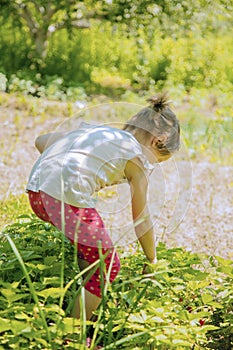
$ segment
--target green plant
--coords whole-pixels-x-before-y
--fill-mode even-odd
[[[209,257],[188,252],[181,248],[168,249],[164,244],[159,244],[157,251],[158,255],[158,263],[154,269],[150,266],[149,272],[143,276],[142,271],[145,260],[137,245],[132,245],[131,254],[122,256],[122,269],[112,286],[103,287],[103,301],[96,313],[97,321],[90,323],[71,319],[69,315],[73,296],[81,285],[81,275],[78,270],[75,249],[62,234],[50,225],[32,216],[25,215],[20,217],[16,223],[6,227],[0,239],[1,290],[0,299],[0,341],[3,348],[40,349],[80,348],[78,344],[83,344],[88,333],[93,327],[94,337],[93,343],[104,343],[104,349],[154,349],[158,350],[173,349],[221,349],[230,350],[232,345],[232,292],[231,288],[233,275],[232,262],[218,257]],[[64,287],[61,286],[61,272],[64,268]],[[103,257],[99,258],[103,268]],[[69,337],[70,343],[64,342]]]
[[[29,211],[29,204],[27,196],[24,195],[26,194],[18,195],[17,197],[14,195],[10,194],[7,199],[3,200],[0,201],[0,208],[1,224],[1,228],[6,225],[8,224],[8,225],[15,220],[15,218],[20,216]]]
[[[7,84],[7,80],[8,80],[5,74],[4,74],[0,72],[0,91],[6,91]]]
[[[51,338],[55,343],[55,348],[59,349],[62,344],[64,330],[69,334],[79,323],[65,316],[64,310],[70,309],[71,297],[75,291],[76,279],[80,283],[79,271],[76,265],[74,265],[74,250],[72,245],[66,240],[61,232],[56,230],[50,225],[42,222],[34,217],[25,215],[20,217],[19,222],[5,229],[4,233],[1,237],[1,290],[0,309],[1,325],[0,329],[1,333],[1,344],[8,348],[14,348],[14,344],[21,348],[38,349],[51,348]],[[71,290],[66,291],[61,287],[62,255],[66,254],[66,259],[64,269],[64,285],[71,285]],[[65,243],[63,252],[63,242]],[[62,300],[62,305],[58,301]],[[56,334],[57,338],[53,336]]]
[[[114,348],[113,344],[121,344],[121,348],[130,349],[155,349],[188,349],[192,348],[199,349],[206,348],[213,340],[210,335],[220,333],[219,325],[213,321],[215,313],[221,309],[226,318],[230,317],[226,315],[230,308],[232,314],[231,299],[227,299],[227,307],[221,299],[221,291],[231,291],[229,283],[231,279],[227,275],[222,277],[224,281],[223,286],[219,280],[220,275],[215,271],[216,263],[212,263],[212,267],[206,268],[202,261],[207,258],[186,252],[181,248],[168,249],[161,243],[158,248],[158,255],[159,261],[155,271],[145,276],[141,275],[144,258],[137,253],[134,257],[128,257],[124,259],[121,273],[111,294],[111,298],[106,308],[105,319],[103,330],[104,338],[109,345],[105,348]],[[227,328],[224,334],[224,345],[228,344],[232,340],[228,333],[231,329]],[[220,266],[225,262],[222,258]],[[214,343],[217,349],[219,343]],[[114,312],[117,307],[118,313]],[[219,272],[223,268],[219,267]]]

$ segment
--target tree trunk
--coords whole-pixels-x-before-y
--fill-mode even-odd
[[[33,36],[35,44],[36,57],[40,60],[44,60],[45,59],[47,55],[48,43],[48,32],[43,28],[38,28],[36,32],[37,33],[33,33]]]

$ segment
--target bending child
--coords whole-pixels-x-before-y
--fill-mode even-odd
[[[111,282],[115,279],[120,269],[120,262],[110,237],[99,214],[95,208],[94,193],[107,186],[127,181],[131,190],[132,214],[135,224],[135,233],[149,262],[156,263],[156,247],[152,221],[149,214],[147,202],[148,174],[154,163],[164,161],[170,158],[173,153],[179,149],[180,139],[180,129],[178,120],[170,108],[165,95],[161,94],[148,99],[149,105],[141,110],[128,121],[122,130],[104,125],[97,126],[82,123],[78,129],[67,133],[53,133],[40,136],[36,139],[36,146],[41,155],[32,169],[27,186],[27,190],[31,206],[35,214],[41,219],[54,225],[60,230],[64,228],[65,234],[72,244],[77,244],[78,260],[81,270],[99,259],[98,242],[101,241],[102,253],[106,255],[105,262],[107,271],[111,268],[109,272]],[[101,301],[100,272],[98,268],[85,284],[85,298],[86,318],[89,320]],[[74,304],[73,316],[80,318],[79,296]],[[61,222],[65,218],[65,225]]]

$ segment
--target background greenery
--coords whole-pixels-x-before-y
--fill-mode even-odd
[[[232,151],[228,146],[232,141],[231,135],[228,131],[232,128],[233,50],[232,19],[233,5],[231,0],[156,1],[101,0],[97,1],[31,0],[0,0],[0,22],[1,26],[0,39],[0,91],[58,100],[88,104],[98,103],[106,100],[97,100],[96,96],[107,96],[111,99],[129,102],[145,102],[145,97],[158,91],[167,90],[172,100],[176,101],[185,139],[192,156],[205,152],[210,160],[225,159],[229,164]]]
[[[130,1],[126,0],[104,1],[63,1],[49,0],[43,1],[17,0],[9,1],[1,0],[0,66],[2,90],[13,91],[22,91],[40,96],[64,98],[64,94],[58,92],[64,92],[70,98],[78,98],[84,94],[101,93],[118,96],[125,91],[138,91],[175,87],[179,87],[189,94],[193,88],[214,89],[226,93],[232,90],[233,78],[232,2],[227,0],[165,1]]]

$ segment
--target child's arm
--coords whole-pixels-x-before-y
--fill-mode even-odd
[[[54,133],[50,133],[38,136],[35,141],[35,145],[37,149],[38,149],[40,153],[43,153],[43,151],[56,141],[64,136],[65,133],[61,132],[58,132]]]
[[[147,258],[150,262],[155,263],[156,261],[156,254],[155,235],[153,231],[153,226],[147,205],[147,193],[148,183],[147,178],[142,168],[141,162],[136,158],[127,162],[125,170],[125,174],[130,184],[131,189],[132,203],[132,212],[133,218],[135,225],[135,231],[139,241],[145,254]]]

